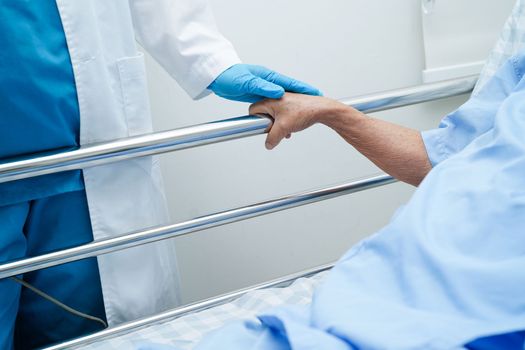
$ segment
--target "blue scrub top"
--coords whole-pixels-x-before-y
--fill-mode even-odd
[[[77,148],[79,144],[80,116],[73,71],[65,36],[55,0],[0,0],[0,34],[2,46],[0,53],[0,164],[14,157],[27,157],[35,153]],[[80,171],[71,171],[8,183],[0,184],[0,206],[31,200],[83,189],[83,179]]]

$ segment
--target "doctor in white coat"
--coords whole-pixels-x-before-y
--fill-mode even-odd
[[[319,95],[315,88],[262,67],[242,64],[231,44],[218,32],[207,0],[60,0],[34,1],[0,0],[4,40],[11,48],[0,55],[0,67],[12,66],[0,72],[0,111],[6,117],[0,117],[0,131],[0,159],[62,147],[83,145],[152,132],[143,56],[137,49],[136,38],[195,100],[213,92],[227,99],[250,102],[265,98],[279,98],[287,91]],[[146,157],[82,170],[73,181],[47,177],[47,181],[6,184],[0,188],[0,221],[5,232],[0,232],[0,258],[4,261],[80,243],[92,239],[101,239],[148,227],[165,224],[169,221],[158,163],[156,157]],[[175,250],[170,240],[98,257],[94,266],[79,262],[28,274],[23,279],[63,302],[88,314],[100,304],[98,317],[106,320],[110,326],[175,307],[179,304],[178,278]],[[64,339],[97,329],[85,325],[89,320],[67,319],[56,306],[32,294],[13,281],[3,279],[0,283],[0,348],[29,348]],[[54,133],[62,136],[64,125],[72,125],[73,142],[46,147]],[[56,88],[66,80],[69,68],[73,87]],[[3,98],[8,85],[17,91],[13,98]],[[36,112],[24,114],[26,110],[44,102],[48,103]],[[60,123],[53,119],[68,109],[79,113],[68,113]],[[38,125],[25,119],[40,113]],[[98,284],[101,291],[84,294]],[[74,240],[82,231],[90,237]],[[35,67],[44,67],[28,78]],[[14,145],[21,139],[25,140],[18,149]],[[16,72],[17,67],[25,67],[24,73]],[[60,54],[68,60],[59,64]],[[16,122],[25,121],[18,131]],[[46,74],[54,69],[59,73]],[[35,145],[40,138],[43,145]],[[23,97],[30,92],[32,97]]]

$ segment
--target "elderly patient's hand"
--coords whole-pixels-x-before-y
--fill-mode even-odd
[[[333,112],[347,107],[339,102],[324,97],[304,95],[300,94],[286,93],[280,100],[264,100],[250,106],[250,114],[264,114],[269,115],[275,120],[268,134],[266,141],[266,148],[271,150],[278,145],[283,138],[289,138],[292,133],[304,130],[317,123],[323,122]]]

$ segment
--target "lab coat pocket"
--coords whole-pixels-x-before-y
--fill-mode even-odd
[[[150,109],[144,59],[144,55],[140,52],[137,56],[121,58],[117,62],[118,71],[119,75],[122,94],[123,107],[128,128],[128,135],[133,136],[152,132],[152,124],[150,114]]]

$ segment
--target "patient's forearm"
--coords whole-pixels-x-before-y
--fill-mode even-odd
[[[432,168],[421,136],[418,131],[381,120],[372,118],[351,108],[342,108],[322,118],[321,122],[333,129],[349,143],[383,170],[394,177],[417,187]]]

